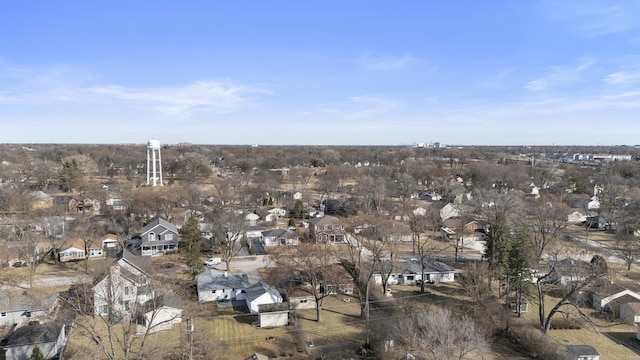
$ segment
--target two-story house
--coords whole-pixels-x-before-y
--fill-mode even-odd
[[[313,240],[317,243],[346,243],[346,233],[342,224],[338,219],[332,216],[323,216],[325,217],[311,219],[310,222],[309,233],[311,240]]]
[[[129,241],[129,245],[134,245],[141,250],[141,256],[154,256],[177,252],[178,248],[178,230],[175,225],[161,218],[156,218],[143,227],[140,233],[131,237]]]
[[[94,314],[97,316],[115,316],[120,317],[135,310],[146,302],[154,298],[154,290],[147,273],[142,268],[142,266],[136,256],[124,249],[121,259],[109,266],[94,287]]]

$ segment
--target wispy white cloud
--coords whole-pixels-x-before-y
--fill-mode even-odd
[[[129,89],[119,86],[100,86],[88,88],[83,90],[95,95],[101,100],[131,103],[140,106],[149,106],[158,111],[171,115],[188,116],[197,111],[206,111],[222,113],[232,112],[251,105],[252,94],[265,91],[250,86],[212,81],[197,81],[189,84],[173,87],[142,89]]]
[[[397,70],[411,65],[416,64],[421,61],[420,59],[411,55],[393,56],[386,56],[379,57],[368,54],[363,55],[360,60],[366,70]]]
[[[195,112],[206,112],[229,113],[251,106],[256,97],[270,93],[264,86],[239,84],[228,81],[201,80],[179,85],[149,88],[133,88],[120,85],[106,84],[96,84],[95,78],[89,73],[84,71],[74,71],[65,67],[38,69],[15,66],[0,62],[0,84],[4,84],[4,90],[0,90],[0,103],[9,104],[39,104],[59,102],[85,103],[89,104],[104,103],[122,104],[139,108],[144,108],[174,116],[188,117]]]
[[[372,96],[354,96],[347,99],[348,101],[339,104],[321,105],[320,108],[322,113],[328,113],[345,120],[354,120],[363,119],[386,113],[397,106],[397,105],[394,101],[380,97]]]
[[[606,83],[612,85],[623,84],[627,84],[640,82],[640,70],[633,71],[619,71],[608,74],[603,80]]]
[[[595,64],[595,60],[591,59],[586,59],[573,66],[559,66],[551,67],[549,71],[543,76],[530,81],[525,84],[524,88],[530,91],[538,91],[547,89],[553,87],[565,85],[576,81],[580,79],[583,73],[593,65]]]

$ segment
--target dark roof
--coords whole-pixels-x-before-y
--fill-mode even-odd
[[[284,237],[286,235],[287,231],[286,229],[275,229],[273,230],[267,230],[262,232],[263,236],[271,238],[271,237],[278,238]]]
[[[8,347],[56,342],[60,333],[64,329],[64,324],[60,323],[51,323],[49,324],[35,324],[18,328],[12,333],[7,336],[2,342],[2,347]]]
[[[567,348],[570,353],[576,355],[580,356],[591,355],[600,355],[595,348],[589,345],[568,345]]]
[[[230,289],[246,289],[249,285],[248,277],[246,273],[234,274],[227,274],[219,272],[213,269],[207,269],[196,277],[198,291],[200,291]]]
[[[155,227],[159,225],[175,233],[178,233],[177,227],[173,224],[161,218],[156,218],[150,222],[142,228],[141,233],[142,234],[146,233]]]
[[[425,264],[425,274],[430,273],[446,273],[450,272],[455,271],[453,268],[441,262],[437,261],[431,261]],[[405,274],[422,274],[422,265],[418,262],[419,263],[400,264],[397,269],[397,270],[392,273],[396,273],[399,272]]]

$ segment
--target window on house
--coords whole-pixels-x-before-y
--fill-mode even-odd
[[[148,235],[148,241],[154,241],[155,239],[155,234],[154,232],[150,232]]]
[[[131,295],[132,293],[132,287],[128,286],[125,286],[124,289],[124,294],[127,295]]]
[[[0,312],[0,317],[7,317],[7,313],[6,312],[2,312],[1,314]]]
[[[303,304],[301,303],[307,303],[308,300],[306,299],[301,299],[299,303]]]
[[[216,290],[212,290],[212,293],[215,294],[216,294]]]
[[[169,234],[165,234],[165,240],[173,240],[173,234],[171,233],[167,233]]]
[[[107,314],[108,312],[108,305],[101,305],[99,308],[99,313],[102,314]]]

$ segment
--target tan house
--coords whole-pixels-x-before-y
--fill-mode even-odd
[[[85,239],[79,237],[68,240],[63,243],[59,250],[59,257],[61,262],[66,262],[76,260],[81,260],[96,257],[102,257],[103,255],[102,243],[98,241],[90,240],[85,241]]]

